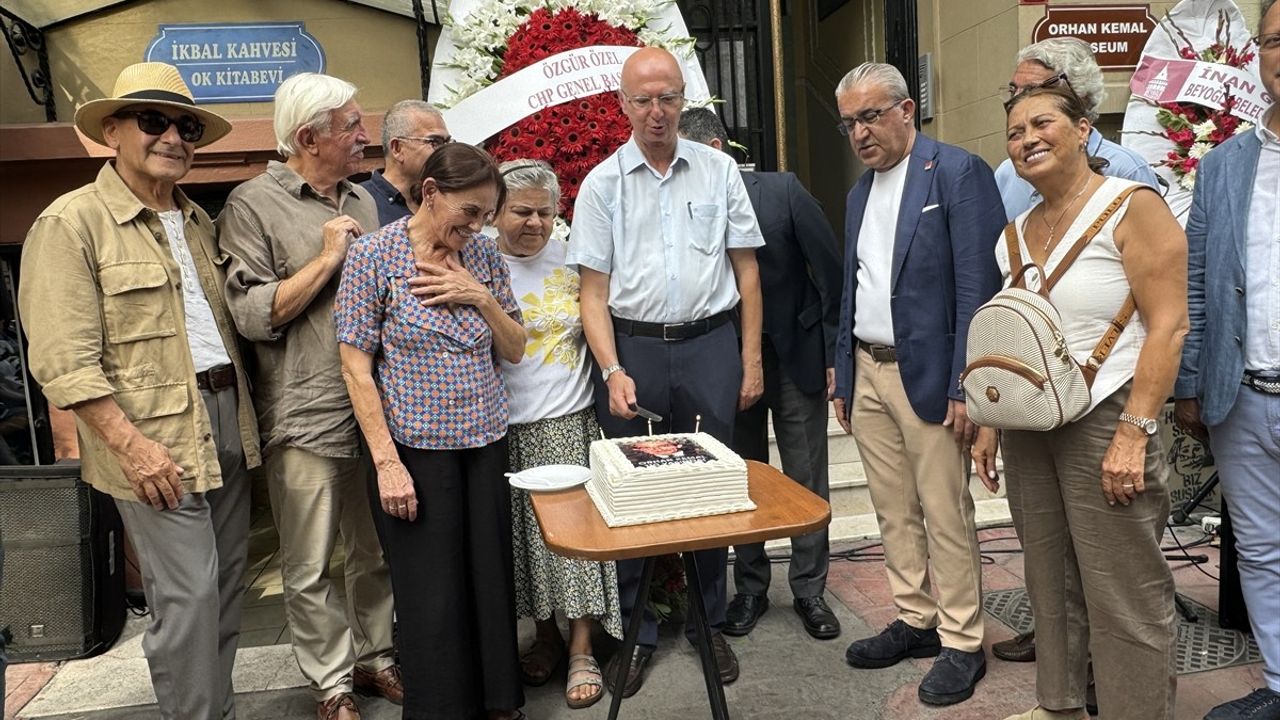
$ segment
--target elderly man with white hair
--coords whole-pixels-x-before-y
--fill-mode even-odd
[[[274,128],[283,162],[270,162],[265,172],[233,190],[217,222],[221,250],[228,256],[226,299],[240,333],[250,341],[255,395],[273,513],[279,536],[286,613],[296,659],[315,697],[319,720],[352,720],[360,715],[350,695],[354,690],[402,701],[402,687],[393,652],[391,586],[366,493],[371,465],[360,435],[341,372],[333,309],[341,268],[352,240],[379,226],[373,197],[346,178],[358,170],[368,140],[353,84],[325,75],[304,72],[285,81],[275,95]],[[344,550],[344,578],[330,578],[329,566],[339,538]],[[335,580],[345,586],[345,607]]]
[[[1099,114],[1098,109],[1106,96],[1102,73],[1088,44],[1074,36],[1048,39],[1022,48],[1016,56],[1016,66],[1006,91],[1009,98],[1036,88],[1065,83],[1083,100],[1091,125],[1096,125]],[[1157,176],[1144,158],[1137,153],[1105,138],[1094,126],[1086,143],[1087,154],[1107,160],[1107,166],[1102,171],[1104,175],[1125,178],[1146,184],[1160,191]],[[1040,202],[1040,198],[1030,183],[1018,176],[1010,159],[1005,159],[996,170],[995,178],[1009,222]]]

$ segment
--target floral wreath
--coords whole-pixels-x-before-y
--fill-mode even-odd
[[[1165,102],[1157,104],[1156,121],[1174,146],[1158,164],[1169,168],[1183,189],[1193,191],[1199,162],[1212,149],[1234,135],[1252,129],[1253,124],[1232,114],[1237,99],[1224,87],[1226,93],[1221,108],[1212,108],[1192,103]],[[1236,68],[1244,68],[1255,58],[1252,40],[1240,49],[1230,44],[1230,21],[1225,13],[1220,12],[1214,43],[1202,51],[1196,51],[1187,35],[1169,18],[1169,23],[1181,38],[1177,51],[1183,59],[1221,64]]]
[[[667,30],[651,26],[660,8],[671,0],[488,0],[459,21],[451,15],[444,20],[453,35],[456,51],[446,66],[458,68],[460,77],[441,104],[448,108],[474,93],[540,60],[572,49],[596,45],[629,46],[659,46],[675,52],[693,45],[692,37],[673,37]],[[542,109],[486,140],[486,149],[499,161],[530,158],[548,162],[556,172],[561,188],[561,216],[571,220],[574,201],[585,175],[629,139],[632,129],[613,94],[605,92]]]

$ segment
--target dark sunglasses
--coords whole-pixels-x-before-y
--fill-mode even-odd
[[[183,141],[193,143],[199,141],[203,135],[206,125],[194,116],[185,114],[174,119],[156,110],[143,110],[141,111],[122,111],[115,113],[115,117],[134,117],[140,130],[144,133],[156,136],[163,135],[171,125],[175,125],[179,136]]]
[[[1065,72],[1060,72],[1038,83],[1021,86],[1010,83],[1004,88],[1005,99],[1003,103],[1006,113],[1010,110],[1015,100],[1024,95],[1035,90],[1053,88],[1063,83],[1074,96],[1075,92]]]

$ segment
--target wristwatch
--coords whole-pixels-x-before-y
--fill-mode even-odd
[[[606,383],[611,375],[616,372],[625,370],[621,365],[616,363],[603,369],[601,373],[602,379]]]
[[[1148,436],[1154,436],[1158,431],[1159,425],[1157,420],[1134,415],[1122,412],[1119,417],[1120,421],[1131,424],[1139,428]]]

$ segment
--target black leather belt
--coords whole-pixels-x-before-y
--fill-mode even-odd
[[[237,382],[235,368],[231,363],[211,368],[205,371],[196,373],[196,382],[199,389],[213,392],[217,392],[225,388],[236,386]]]
[[[876,362],[885,363],[897,363],[896,352],[894,346],[868,343],[858,339],[857,343],[858,347],[869,353]]]
[[[1241,384],[1268,395],[1280,395],[1280,373],[1272,372],[1258,372],[1245,370]]]
[[[631,336],[656,337],[668,341],[677,341],[697,337],[731,321],[733,316],[732,311],[724,311],[703,319],[681,323],[667,324],[636,321],[613,317],[613,323],[615,332]]]

